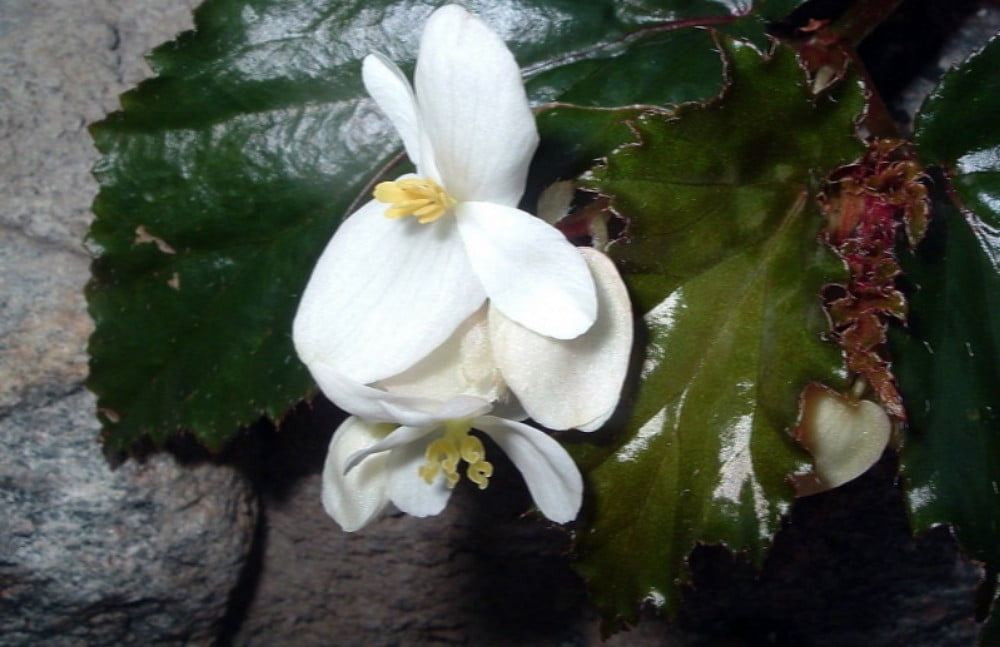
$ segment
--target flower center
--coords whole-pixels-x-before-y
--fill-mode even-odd
[[[479,438],[469,435],[470,426],[467,420],[456,420],[446,422],[444,436],[429,444],[425,453],[426,463],[420,467],[419,474],[427,484],[432,484],[440,473],[444,474],[449,488],[453,488],[460,479],[457,469],[460,460],[464,460],[468,465],[465,476],[478,485],[479,489],[485,489],[493,472],[493,465],[485,460],[485,450]]]
[[[456,200],[449,195],[442,187],[433,180],[418,178],[411,178],[379,183],[373,191],[376,200],[392,205],[385,211],[385,216],[394,219],[399,219],[408,216],[415,216],[420,224],[426,224],[437,220],[456,204]]]

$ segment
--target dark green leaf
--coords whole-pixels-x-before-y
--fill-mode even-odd
[[[394,132],[365,96],[360,81],[360,58],[378,49],[411,69],[422,23],[437,3],[391,0],[214,0],[197,9],[195,30],[157,49],[149,58],[158,76],[122,97],[123,109],[91,129],[103,157],[94,170],[101,184],[90,241],[97,255],[87,296],[97,327],[91,341],[91,387],[97,394],[109,445],[126,448],[145,435],[160,443],[169,434],[188,428],[205,444],[218,445],[259,415],[277,416],[310,391],[311,381],[295,356],[289,338],[290,320],[311,267],[341,218],[399,148]],[[615,82],[601,89],[603,99],[644,95],[663,75],[662,87],[647,100],[669,102],[691,97],[718,81],[705,35],[660,36],[643,32],[688,23],[736,19],[731,3],[721,0],[636,0],[626,3],[612,1],[522,0],[499,4],[483,0],[465,3],[499,30],[531,74],[561,79],[562,91],[540,81],[535,95],[546,100],[597,92],[595,70],[588,60],[622,54]],[[629,50],[632,44],[664,60],[664,71]],[[691,61],[697,74],[709,75],[704,84],[684,71]],[[679,54],[678,42],[698,49],[691,57]],[[573,74],[560,76],[559,67],[575,62]]]
[[[541,140],[530,175],[540,189],[557,179],[572,179],[590,169],[595,162],[616,148],[633,140],[634,135],[628,123],[638,117],[644,109],[640,105],[664,107],[687,102],[704,102],[717,97],[722,91],[724,70],[720,51],[711,32],[706,30],[680,30],[646,36],[631,42],[616,57],[582,60],[536,76],[526,84],[534,96],[560,102],[556,105],[543,107],[537,117]],[[589,110],[581,110],[581,106],[594,106]],[[534,192],[529,186],[529,199]]]
[[[893,352],[910,422],[901,459],[908,486],[908,500],[916,529],[943,523],[951,524],[964,550],[996,572],[1000,565],[1000,342],[1000,123],[1000,81],[995,74],[1000,61],[1000,39],[996,39],[983,51],[949,73],[922,108],[915,138],[924,161],[939,165],[949,177],[953,200],[936,202],[930,233],[916,253],[902,253],[902,266],[911,285],[909,326],[893,335]]]
[[[820,338],[827,326],[818,293],[825,283],[843,280],[843,267],[816,238],[823,223],[813,199],[817,180],[863,151],[853,127],[864,106],[858,83],[843,84],[832,94],[813,99],[792,51],[782,48],[769,60],[744,43],[725,41],[732,81],[722,100],[705,107],[688,104],[671,113],[646,112],[631,124],[638,142],[615,150],[587,184],[612,198],[612,207],[627,220],[625,239],[609,248],[624,274],[639,312],[644,313],[645,354],[638,391],[624,427],[606,447],[578,452],[586,467],[590,507],[578,541],[581,568],[606,619],[634,620],[640,602],[675,609],[678,584],[685,580],[685,558],[696,542],[719,542],[761,558],[792,496],[787,476],[809,462],[786,433],[796,422],[800,390],[811,380],[842,388],[844,375],[838,348]]]
[[[900,261],[911,285],[909,325],[890,337],[897,376],[910,419],[900,463],[907,483],[907,498],[915,530],[944,523],[951,524],[965,552],[996,567],[1000,564],[1000,397],[997,386],[1000,382],[1000,274],[996,263],[1000,255],[1000,239],[996,235],[998,220],[989,223],[944,205],[937,205],[928,238],[915,255],[904,252]]]
[[[917,120],[915,138],[918,149],[926,161],[955,169],[961,177],[983,173],[1000,173],[1000,159],[995,152],[1000,148],[1000,128],[995,117],[1000,109],[1000,81],[995,73],[1000,61],[1000,37],[995,37],[987,47],[947,74],[921,108]],[[975,197],[975,193],[967,193],[965,197]]]
[[[707,100],[721,93],[723,76],[722,63],[710,31],[686,29],[648,34],[626,42],[606,55],[579,61],[539,74],[530,80],[527,87],[537,99],[569,103],[581,106],[612,107],[639,104],[665,106],[691,101]]]
[[[916,255],[903,252],[901,260],[907,280],[911,283],[909,326],[893,336],[893,355],[910,422],[902,455],[902,466],[909,485],[909,502],[917,529],[941,523],[951,523],[972,557],[1000,565],[1000,456],[1000,317],[1000,274],[995,264],[1000,256],[1000,237],[996,236],[997,220],[991,224],[939,204],[929,236]]]

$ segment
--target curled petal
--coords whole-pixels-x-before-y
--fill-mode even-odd
[[[369,423],[352,416],[343,422],[334,434],[329,446],[322,477],[322,501],[325,511],[346,531],[351,532],[364,527],[382,511],[389,500],[387,491],[388,475],[386,470],[387,460],[386,455],[372,456],[346,475],[345,468],[349,456],[377,443],[393,428],[389,425]]]
[[[491,416],[481,416],[472,422],[473,426],[489,435],[502,449],[521,473],[536,505],[547,518],[558,523],[566,523],[576,518],[582,502],[583,481],[579,470],[564,448],[550,436],[526,424]]]
[[[439,477],[429,485],[419,474],[420,467],[426,462],[425,451],[434,436],[429,436],[420,441],[404,445],[392,451],[389,455],[389,479],[387,491],[389,498],[398,509],[413,516],[422,517],[437,515],[444,509],[453,490],[447,486],[444,478]]]
[[[310,366],[311,373],[324,393],[332,401],[346,411],[370,421],[392,423],[415,427],[427,427],[446,420],[467,418],[483,414],[491,409],[490,403],[484,399],[465,395],[458,395],[443,402],[429,398],[393,393],[361,384],[341,374],[324,362],[317,362]]]
[[[409,444],[416,443],[436,430],[436,426],[420,427],[414,427],[400,426],[376,443],[359,450],[347,456],[344,466],[345,474],[349,472],[365,459],[376,454],[387,452]]]
[[[420,128],[415,98],[409,82],[395,63],[380,53],[373,53],[364,58],[362,66],[362,77],[366,90],[389,119],[402,139],[408,157],[416,164],[420,159],[421,151],[419,139]]]
[[[577,428],[589,431],[600,427],[616,408],[628,366],[633,338],[633,325],[631,305],[625,286],[613,263],[605,255],[590,248],[579,248],[594,278],[598,297],[598,314],[595,324],[582,336],[569,340],[556,340],[533,332],[494,310],[490,314],[490,328],[496,361],[507,383],[531,417],[540,424],[551,429]]]
[[[471,264],[493,306],[509,318],[542,335],[562,339],[570,339],[579,336],[593,325],[596,317],[597,305],[594,281],[581,255],[556,229],[537,218],[517,209],[481,202],[464,202],[455,207],[458,227]]]
[[[452,223],[444,220],[424,226],[411,219],[393,220],[383,216],[386,205],[372,200],[344,221],[321,255],[301,299],[293,325],[293,338],[298,354],[307,366],[323,361],[346,376],[365,384],[397,374],[416,363],[445,341],[458,326],[482,305],[486,295],[470,267],[463,245]]]
[[[523,195],[528,166],[539,141],[535,121],[527,101],[518,65],[500,37],[478,18],[458,6],[449,5],[435,11],[424,28],[415,74],[415,87],[422,125],[433,149],[434,159],[443,184],[456,199],[492,202],[514,207]]]

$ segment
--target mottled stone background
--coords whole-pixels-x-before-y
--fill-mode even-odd
[[[93,398],[81,385],[86,373],[85,343],[92,327],[81,293],[90,263],[83,243],[96,186],[88,171],[97,158],[84,126],[117,108],[117,95],[149,74],[142,53],[190,26],[191,0],[0,0],[0,374],[0,645],[508,645],[599,645],[598,618],[566,557],[571,545],[563,530],[520,515],[526,504],[516,482],[479,493],[461,487],[445,515],[425,521],[394,515],[353,536],[341,533],[320,508],[318,475],[326,442],[340,415],[326,403],[300,407],[279,431],[265,425],[250,430],[223,456],[209,457],[188,446],[112,467],[99,450]],[[890,456],[876,470],[841,490],[799,502],[761,575],[719,547],[699,547],[690,559],[694,578],[677,622],[669,625],[651,614],[634,629],[611,638],[609,645],[667,645],[966,646],[974,641],[973,596],[981,571],[961,557],[945,529],[910,538]],[[866,54],[904,120],[941,69],[1000,27],[995,3],[910,3],[917,7],[876,34]],[[893,48],[893,29],[927,34],[917,50]]]

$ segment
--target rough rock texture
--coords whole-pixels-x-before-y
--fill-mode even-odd
[[[81,291],[88,277],[89,258],[82,244],[96,187],[88,171],[97,157],[84,126],[117,106],[117,95],[148,74],[141,53],[191,24],[188,4],[177,0],[0,0],[0,149],[0,315],[0,436],[4,442],[0,462],[0,645],[39,645],[212,644],[251,545],[257,505],[249,482],[234,468],[205,462],[187,465],[164,453],[144,462],[128,461],[113,470],[101,453],[93,399],[80,384],[86,373],[86,340],[92,327]]]
[[[97,190],[89,170],[97,158],[85,126],[117,107],[117,96],[149,74],[141,54],[190,25],[189,4],[180,0],[71,0],[0,0],[0,151],[0,255],[0,305],[0,415],[25,398],[56,395],[72,389],[86,374],[85,344],[91,328],[81,290],[88,277],[89,260],[82,242],[91,218],[89,206]]]
[[[4,521],[0,533],[0,642],[5,645],[42,645],[212,644],[245,558],[255,522],[255,503],[242,475],[231,467],[221,468],[208,463],[186,466],[164,453],[142,462],[131,460],[112,471],[98,449],[93,396],[82,390],[46,406],[18,409],[0,421],[6,459],[0,466],[0,504]]]
[[[28,402],[40,402],[63,394],[77,385],[86,375],[85,343],[93,325],[86,315],[82,289],[87,275],[88,260],[81,252],[46,241],[40,241],[0,223],[0,305],[0,415],[6,415],[18,405]]]

